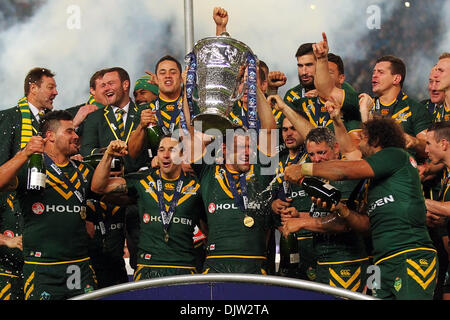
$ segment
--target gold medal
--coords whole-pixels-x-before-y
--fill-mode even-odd
[[[253,226],[254,224],[254,219],[251,217],[247,215],[246,215],[244,219],[244,225],[249,228]]]
[[[165,232],[164,240],[167,244],[169,240],[169,236],[167,232]]]

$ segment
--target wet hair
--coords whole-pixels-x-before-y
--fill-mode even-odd
[[[368,139],[368,144],[371,146],[376,147],[378,146],[382,148],[394,147],[401,148],[405,149],[406,143],[404,136],[404,132],[402,128],[395,120],[391,118],[386,118],[376,117],[362,124],[362,131],[367,135]]]
[[[450,141],[450,123],[446,121],[442,121],[442,122],[434,122],[428,130],[429,132],[433,131],[434,133],[434,138],[436,142],[438,142],[443,139]]]
[[[295,57],[297,58],[301,56],[309,54],[313,54],[314,55],[312,44],[313,46],[313,43],[303,43],[305,44],[301,44],[297,50]]]
[[[168,55],[164,56],[157,62],[157,63],[155,67],[155,73],[157,73],[158,68],[161,63],[165,61],[171,61],[175,62],[180,73],[182,73],[182,67],[180,63],[177,59],[172,56]]]
[[[344,65],[343,61],[341,57],[332,53],[329,53],[328,56],[328,61],[333,63],[337,65],[339,74],[344,74]]]
[[[36,67],[36,68],[31,69],[26,76],[24,82],[24,92],[25,96],[28,96],[30,89],[32,83],[36,84],[39,88],[41,85],[43,80],[43,76],[44,76],[52,78],[56,75],[48,69],[40,67]]]
[[[69,121],[73,120],[73,118],[72,114],[65,110],[56,110],[47,113],[40,119],[39,130],[39,131],[43,137],[45,137],[47,132],[50,131],[55,131],[58,129],[59,125],[59,121]]]
[[[383,62],[390,62],[391,68],[390,66],[391,72],[391,74],[395,75],[398,74],[401,76],[400,86],[403,87],[403,85],[406,75],[406,66],[403,61],[399,58],[392,55],[386,55],[381,57],[376,60],[376,63]]]
[[[324,142],[333,150],[337,141],[335,136],[334,134],[329,128],[325,127],[318,127],[310,130],[305,139],[305,145],[309,142],[313,142],[317,144]]]

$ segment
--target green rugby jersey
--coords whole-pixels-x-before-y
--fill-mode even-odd
[[[319,263],[333,262],[348,261],[352,261],[367,258],[368,256],[366,249],[364,240],[362,235],[354,231],[347,231],[349,232],[337,233],[314,233],[314,247],[318,262]],[[346,180],[342,181],[331,181],[328,183],[341,191],[341,201],[347,201],[355,188],[358,184],[359,180]],[[329,215],[330,211],[323,210],[314,206],[313,210],[309,213],[312,217],[317,218],[325,217]]]
[[[325,105],[325,101],[318,97],[313,98],[303,97],[292,102],[292,108],[302,112],[307,120],[315,127],[327,127],[334,131],[333,121],[330,116]],[[350,90],[344,90],[344,97],[341,105],[343,116],[343,121],[348,133],[357,130],[361,130],[361,121],[359,109],[359,102],[357,92]],[[285,118],[282,115],[281,118]]]
[[[169,238],[168,242],[165,242],[165,236],[158,202],[157,181],[159,178],[159,170],[151,170],[146,177],[137,179],[126,178],[130,196],[137,196],[139,213],[140,225],[138,249],[138,264],[168,266],[180,266],[195,267],[195,256],[193,239],[194,229],[201,217],[202,207],[200,193],[200,185],[198,179],[192,175],[182,175],[183,185],[170,226],[168,230]],[[162,179],[163,191],[166,212],[168,210],[177,186],[177,180],[172,180]]]
[[[23,229],[23,218],[18,209],[17,201],[12,194],[0,193],[0,233],[5,236],[10,237],[16,237],[22,235]],[[0,246],[0,269],[1,269],[17,274],[21,272],[23,264],[23,258],[22,251],[17,248],[9,248],[6,246]]]
[[[369,182],[368,203],[367,211],[370,221],[373,247],[374,261],[377,261],[408,249],[427,248],[433,248],[432,242],[428,233],[425,222],[426,216],[426,210],[422,187],[415,161],[411,155],[401,148],[388,147],[366,158],[375,175]]]
[[[418,102],[404,94],[402,91],[397,98],[389,104],[385,105],[379,102],[379,109],[377,112],[383,117],[390,117],[400,123],[405,133],[414,136],[430,127],[432,120],[430,115],[426,108]],[[379,100],[374,98],[374,106],[376,109]]]
[[[288,105],[293,106],[292,103],[297,100],[302,98],[305,97],[306,90],[305,90],[301,84],[298,84],[298,85],[290,89],[285,93],[284,100]],[[346,91],[351,91],[356,93],[355,89],[347,82],[342,83],[342,88]]]
[[[262,169],[264,166],[260,164],[252,164],[250,169],[245,175],[248,194],[248,207],[245,214],[235,202],[226,173],[227,169],[223,164],[207,164],[203,161],[190,164],[200,179],[202,199],[206,211],[208,228],[208,242],[207,247],[208,257],[240,257],[264,258],[266,254],[266,232],[271,223],[270,192],[269,183],[273,180],[273,175],[263,175]],[[254,219],[254,224],[248,228],[243,222],[246,214]],[[239,191],[239,172],[228,171],[235,180]]]
[[[95,255],[104,255],[109,257],[121,259],[123,256],[125,237],[125,222],[126,206],[118,206],[93,199],[89,199],[87,202],[87,216],[86,220],[94,223],[95,229],[94,237],[89,240],[89,250],[91,258]]]
[[[40,263],[71,262],[70,261],[88,258],[88,238],[85,221],[86,215],[78,198],[64,181],[60,180],[52,169],[47,168],[46,188],[40,193],[28,193],[26,189],[27,179],[26,163],[18,176],[18,186],[17,195],[23,211],[24,220],[23,243],[23,254],[25,262]],[[74,185],[77,190],[81,192],[83,186],[87,195],[91,197],[90,187],[93,171],[92,167],[74,160],[73,162],[86,180],[86,184],[71,162],[58,167]]]
[[[450,121],[450,108],[448,108],[443,102],[442,104],[432,103],[430,99],[428,99],[420,102],[426,109],[429,113],[432,119],[432,122]]]

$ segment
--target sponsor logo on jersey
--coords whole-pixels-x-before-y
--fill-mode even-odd
[[[42,255],[42,253],[40,252],[35,252],[34,255],[35,257],[40,258]]]
[[[211,213],[213,213],[217,210],[228,210],[232,209],[235,210],[239,210],[239,207],[234,203],[210,203],[208,206],[208,211]],[[248,203],[248,209],[259,209],[261,208],[261,204],[257,202],[253,201],[252,201]]]
[[[41,293],[40,298],[42,300],[50,300],[51,296],[51,294],[47,292],[45,292],[45,291]]]
[[[37,214],[38,215],[42,214],[44,211],[44,205],[41,203],[37,202],[32,205],[32,209],[33,213]]]
[[[181,217],[173,217],[172,219],[172,223],[176,224],[180,224],[187,225],[191,226],[193,221],[190,219]],[[155,221],[161,222],[161,216],[150,216],[150,222],[157,222]]]
[[[144,223],[148,223],[150,220],[150,215],[147,213],[146,212],[143,216],[143,221]]]
[[[175,190],[175,186],[174,183],[165,183],[164,187],[166,191],[167,190]]]
[[[73,205],[75,206],[65,205],[46,205],[46,211],[49,212],[68,213],[80,213],[82,208],[79,206]]]
[[[215,250],[215,244],[211,244],[209,247],[210,252],[211,251]]]
[[[187,186],[184,191],[183,194],[190,194],[194,195],[196,194],[195,187],[193,186]]]
[[[13,232],[10,230],[5,230],[3,233],[3,235],[7,237],[12,238],[14,237],[14,232]]]
[[[401,289],[402,285],[402,281],[401,278],[397,277],[396,278],[394,282],[394,287],[397,292]]]
[[[94,291],[94,288],[90,285],[88,283],[84,289],[84,293],[88,293]]]
[[[389,195],[389,196],[384,197],[377,200],[373,202],[369,205],[368,211],[367,211],[369,216],[377,207],[380,207],[385,205],[389,203],[393,203],[395,201],[393,195]]]
[[[148,253],[144,255],[144,259],[146,260],[150,260],[151,258],[151,254]]]

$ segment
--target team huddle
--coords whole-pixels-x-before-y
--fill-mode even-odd
[[[199,113],[199,105],[188,103],[186,86],[187,74],[177,59],[169,55],[160,58],[154,70],[136,81],[133,89],[128,72],[119,66],[95,71],[89,82],[90,96],[81,104],[65,110],[54,110],[53,101],[58,94],[55,75],[51,70],[39,67],[29,71],[24,80],[24,95],[14,107],[0,111],[0,192],[0,300],[59,300],[129,281],[124,259],[125,253],[134,272],[133,281],[169,276],[200,273],[241,273],[285,276],[317,282],[386,299],[445,299],[449,297],[450,283],[445,281],[448,265],[448,190],[450,158],[450,53],[442,53],[430,72],[428,88],[430,99],[419,102],[410,97],[403,86],[407,68],[399,57],[388,55],[376,58],[372,78],[372,95],[357,92],[346,80],[342,58],[329,52],[328,38],[323,34],[320,42],[301,44],[295,54],[300,82],[281,97],[277,92],[288,80],[282,71],[270,71],[264,60],[258,59],[256,71],[256,127],[249,128],[250,99],[247,72],[243,75],[239,89],[244,93],[227,115],[234,127],[221,138],[197,131],[191,120]],[[287,273],[275,261],[277,235],[296,238],[298,259]],[[341,196],[337,203],[311,196],[302,184],[305,177],[316,177],[325,187],[339,189]],[[36,155],[41,159],[45,180],[40,190],[30,188],[30,158]],[[213,13],[217,37],[227,37],[228,12],[216,7]],[[369,272],[376,265],[377,283],[368,283]]]

